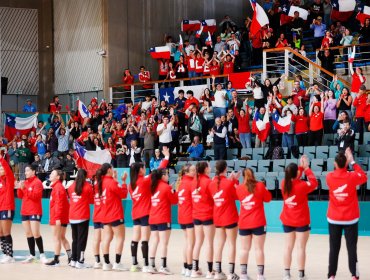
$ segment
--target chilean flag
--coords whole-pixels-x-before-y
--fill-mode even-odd
[[[215,34],[213,33],[216,32],[217,28],[216,21],[215,19],[205,19],[207,20],[202,20],[201,25],[202,23],[203,28],[203,32],[210,32],[211,34]]]
[[[212,39],[211,34],[208,30],[208,36],[205,42],[207,46],[212,46]]]
[[[336,21],[346,21],[350,18],[354,11],[356,6],[356,0],[331,0],[332,7],[331,18],[332,19]]]
[[[170,59],[171,51],[169,46],[162,46],[158,47],[155,47],[150,49],[150,54],[153,59]]]
[[[289,2],[288,1],[284,1],[286,2],[283,2],[281,6],[282,6],[281,10],[282,12],[280,16],[280,24],[282,25],[287,24],[291,22],[294,16],[294,14],[297,10],[299,13],[299,17],[303,19],[303,20],[307,20],[308,15],[308,11],[307,10],[297,6],[290,6]]]
[[[195,31],[199,30],[201,23],[199,20],[183,20],[181,24],[181,31],[184,32],[191,31]]]
[[[251,34],[254,35],[258,33],[261,29],[264,26],[269,24],[269,20],[264,10],[256,1],[257,0],[250,0],[251,2],[252,7],[254,11],[253,14],[253,18],[251,23],[250,30]]]
[[[5,131],[4,136],[9,140],[13,140],[14,136],[18,134],[21,135],[27,135],[33,130],[37,127],[37,114],[35,114],[29,117],[24,118],[13,116],[9,114],[5,114]]]
[[[75,157],[77,160],[77,166],[86,170],[88,174],[88,177],[91,178],[101,166],[104,163],[111,163],[112,158],[110,153],[107,149],[96,151],[88,151],[82,146],[76,142],[75,143],[76,149],[75,153]]]
[[[280,117],[277,111],[272,115],[272,121],[275,128],[279,133],[284,133],[289,132],[291,123],[291,115],[290,115],[284,117]]]
[[[254,117],[252,125],[252,132],[256,134],[260,140],[261,142],[265,142],[267,139],[270,133],[270,128],[269,115],[267,111],[266,112],[264,115],[263,119],[261,121],[258,117],[260,112],[256,111],[255,117]]]
[[[181,35],[179,35],[179,50],[181,51],[183,48],[183,39]]]
[[[91,118],[91,114],[83,102],[79,100],[77,100],[78,114],[82,119],[89,118]]]
[[[201,25],[199,30],[197,31],[195,36],[197,37],[195,38],[200,38],[203,31],[203,25]]]
[[[362,5],[364,6],[359,7],[359,12],[356,17],[357,20],[360,21],[361,24],[365,24],[365,20],[368,18],[370,18],[370,7],[368,6]]]

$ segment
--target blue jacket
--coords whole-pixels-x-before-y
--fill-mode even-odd
[[[203,156],[204,148],[202,144],[200,142],[198,145],[194,146],[190,146],[187,151],[190,155],[188,156],[191,158],[201,158]]]
[[[151,171],[157,169],[158,169],[159,166],[162,160],[162,158],[156,159],[158,158],[152,157],[150,160],[150,165],[149,163],[150,169]]]
[[[27,104],[23,106],[23,112],[36,112],[36,107],[33,105],[29,105]]]

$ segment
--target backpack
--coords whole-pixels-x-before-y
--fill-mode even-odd
[[[277,146],[273,148],[271,160],[272,158],[272,160],[277,159],[284,159],[284,152],[282,147],[278,146]]]

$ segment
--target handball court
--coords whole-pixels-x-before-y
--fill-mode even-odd
[[[106,271],[90,269],[80,270],[68,267],[65,253],[60,259],[61,263],[61,267],[47,267],[40,263],[24,264],[21,263],[22,258],[20,255],[24,257],[28,249],[26,238],[21,225],[15,224],[12,231],[16,262],[15,264],[0,265],[0,280],[24,279],[31,280],[38,280],[51,279],[55,280],[76,279],[95,279],[108,280],[123,279],[127,280],[134,279],[179,279],[186,278],[180,275],[183,261],[182,258],[183,234],[181,230],[172,230],[169,246],[168,259],[168,267],[175,274],[169,276],[159,274],[155,275],[140,273]],[[328,235],[321,235],[311,234],[307,247],[306,275],[308,280],[319,280],[327,279],[328,256],[329,246]],[[265,248],[265,277],[269,280],[281,280],[283,273],[283,257],[284,234],[280,233],[267,233]],[[366,236],[360,236],[358,244],[358,252],[360,275],[360,279],[370,279],[370,237]],[[344,238],[343,237],[339,262],[339,266],[336,279],[340,280],[351,279],[348,269],[346,247]],[[44,242],[44,247],[48,257],[52,257],[53,245],[52,237],[50,227],[46,225],[41,225],[41,231]],[[132,232],[132,228],[126,228],[126,236],[124,250],[122,256],[122,261],[128,269],[131,265],[131,256],[130,245]],[[87,264],[94,264],[94,259],[92,249],[93,230],[90,226],[89,238],[85,256]],[[252,279],[256,279],[256,267],[253,249],[252,247],[248,268],[248,274]],[[226,243],[225,248],[222,269],[227,275],[228,269],[227,256],[228,252]],[[298,279],[298,274],[294,258],[291,270],[292,275],[292,279]],[[204,250],[202,250],[202,256],[200,259],[200,265],[203,272],[206,272],[206,263],[204,255]],[[142,257],[139,244],[138,258],[140,266],[142,263]],[[236,267],[236,271],[239,275],[239,262],[238,258],[239,252],[237,252]],[[67,233],[67,237],[71,243],[71,230],[69,226]],[[114,262],[114,253],[112,245],[110,259]],[[157,269],[160,265],[160,256],[156,257]],[[241,242],[238,238],[237,242]]]

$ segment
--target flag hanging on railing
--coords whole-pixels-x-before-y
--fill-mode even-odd
[[[332,20],[339,21],[346,21],[350,18],[354,11],[356,6],[356,1],[354,0],[331,0],[332,7],[331,18]]]
[[[360,21],[361,24],[365,24],[365,21],[368,17],[370,20],[370,6],[361,5],[359,8],[359,11],[356,17],[357,20]]]
[[[34,131],[37,126],[37,114],[27,117],[24,118],[10,115],[11,114],[5,114],[5,131],[4,135],[9,141],[13,140],[14,136],[17,135],[21,136],[22,135],[28,135],[33,129]]]
[[[269,24],[269,20],[264,10],[256,1],[257,0],[250,0],[252,7],[254,11],[253,13],[253,17],[250,28],[250,32],[254,35],[258,33],[261,29],[264,26]]]

